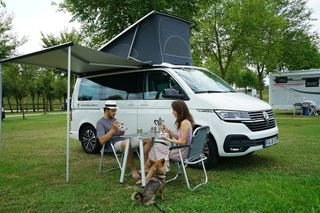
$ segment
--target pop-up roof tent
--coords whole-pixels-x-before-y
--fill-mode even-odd
[[[81,75],[92,74],[98,72],[104,72],[119,69],[138,69],[146,65],[159,64],[164,62],[179,65],[192,65],[189,37],[189,29],[192,24],[186,20],[154,11],[153,11],[125,30],[105,45],[99,51],[78,45],[71,42],[59,45],[35,52],[19,56],[6,59],[0,59],[0,105],[2,105],[2,63],[9,63],[28,64],[61,69],[66,70],[68,74],[67,99],[70,100],[70,80],[71,72]],[[70,107],[68,103],[67,109],[66,154],[66,182],[69,182],[69,153],[70,113],[69,115]],[[2,123],[0,118],[0,144],[1,142],[1,127]]]
[[[172,16],[154,11],[153,11],[148,14],[129,27],[102,47],[99,49],[101,51],[126,58],[130,58],[151,64],[160,64],[164,62],[179,65],[192,65],[192,60],[190,48],[190,43],[189,28],[193,26],[194,24],[178,17]]]

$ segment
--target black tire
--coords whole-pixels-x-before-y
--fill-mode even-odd
[[[207,160],[205,162],[205,166],[207,169],[216,167],[218,165],[219,159],[218,151],[217,146],[215,140],[212,135],[210,135],[206,146],[204,152],[207,158]]]
[[[91,125],[87,125],[82,128],[80,136],[81,146],[82,144],[83,151],[89,154],[94,154],[98,153],[101,149],[101,146],[97,139],[96,134],[96,129]]]
[[[208,159],[204,162],[205,164],[206,169],[214,168],[214,167],[218,165],[219,157],[216,143],[213,137],[210,134],[207,144],[206,144],[204,149],[204,153],[207,158]],[[190,166],[190,167],[195,168],[202,169],[202,165],[200,162],[199,164],[191,165]]]

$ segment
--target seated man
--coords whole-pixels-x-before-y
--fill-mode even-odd
[[[104,116],[97,122],[96,129],[97,133],[97,137],[100,143],[103,144],[108,142],[113,144],[116,151],[120,151],[120,150],[124,151],[126,144],[130,139],[125,137],[121,137],[124,133],[124,131],[118,131],[120,124],[115,118],[116,112],[118,108],[115,101],[106,101],[104,108]],[[128,155],[128,163],[132,173],[132,178],[139,179],[140,177],[134,161],[133,154],[132,150],[129,150]],[[145,158],[147,158],[151,145],[151,140],[144,140],[144,148]],[[138,140],[131,141],[131,147],[135,149],[139,146]]]

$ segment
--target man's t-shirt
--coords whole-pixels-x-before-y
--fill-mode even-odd
[[[112,129],[112,124],[117,120],[113,118],[112,119],[108,119],[104,117],[97,122],[96,127],[97,138],[98,138],[104,135],[109,131]],[[117,142],[125,139],[124,137],[120,137],[120,132],[118,131],[116,131],[109,140],[107,144],[111,143],[114,144]]]

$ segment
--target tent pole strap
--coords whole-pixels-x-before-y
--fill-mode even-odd
[[[66,182],[69,182],[69,151],[70,133],[70,84],[71,78],[70,80],[71,72],[71,46],[69,46],[68,49],[68,76],[67,93],[67,124],[66,141]]]

